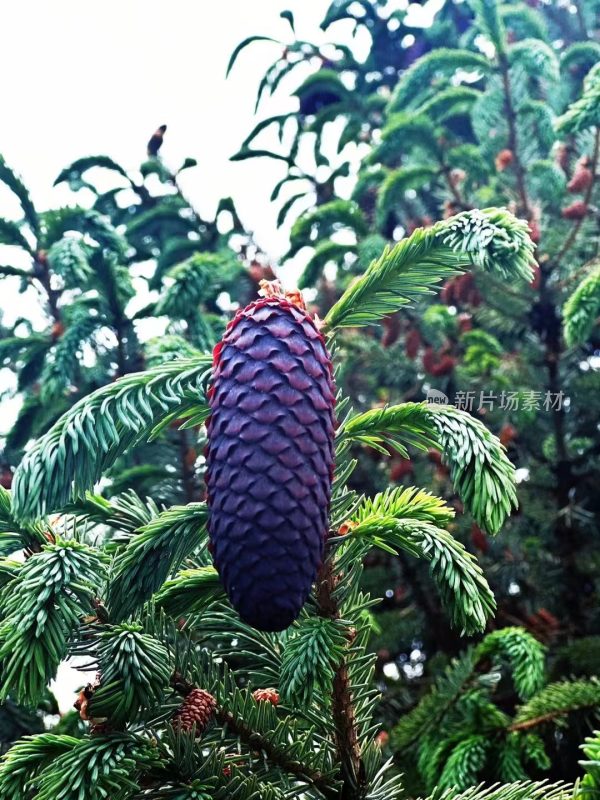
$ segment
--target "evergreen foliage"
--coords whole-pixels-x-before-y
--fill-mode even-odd
[[[392,733],[392,743],[406,771],[417,769],[429,790],[455,788],[464,790],[480,781],[493,779],[508,782],[525,779],[530,769],[549,770],[551,762],[548,752],[548,728],[564,723],[566,718],[598,709],[600,698],[596,679],[547,684],[544,649],[529,633],[519,628],[503,628],[486,635],[480,643],[470,648],[448,666],[414,708],[402,718]],[[510,677],[519,700],[509,714],[505,709],[506,682]]]

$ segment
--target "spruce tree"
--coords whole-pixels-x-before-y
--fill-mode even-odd
[[[2,553],[25,555],[0,564],[0,690],[14,736],[41,727],[48,683],[71,655],[84,659],[91,678],[76,700],[78,722],[18,740],[0,764],[0,798],[384,798],[417,797],[505,800],[593,796],[598,780],[597,734],[583,745],[585,777],[580,788],[519,781],[528,776],[572,777],[574,764],[556,759],[554,725],[597,709],[600,692],[589,676],[593,640],[569,637],[594,631],[591,602],[581,598],[582,575],[570,570],[557,581],[547,567],[559,567],[554,543],[566,524],[584,534],[590,518],[569,483],[568,508],[547,503],[563,479],[564,453],[555,449],[560,422],[573,471],[591,488],[595,468],[594,405],[551,409],[552,436],[535,414],[485,414],[500,438],[465,410],[423,403],[423,388],[457,391],[467,378],[479,388],[535,387],[538,360],[551,376],[546,323],[560,309],[556,373],[584,380],[592,367],[598,277],[587,262],[593,253],[597,45],[587,40],[597,24],[595,2],[532,9],[488,2],[443,5],[431,29],[417,32],[378,2],[333,2],[323,27],[348,17],[370,32],[373,45],[364,64],[345,46],[322,51],[308,42],[290,42],[260,87],[271,92],[298,62],[320,67],[298,88],[299,111],[274,122],[296,127],[277,199],[288,181],[313,207],[293,225],[290,254],[314,248],[300,283],[315,288],[322,322],[305,313],[297,295],[268,284],[256,301],[258,279],[272,276],[248,236],[237,249],[190,206],[159,153],[165,125],[153,135],[139,176],[103,156],[76,160],[58,179],[92,195],[92,208],[77,209],[53,237],[11,171],[2,173],[21,199],[25,222],[2,224],[7,244],[22,246],[32,266],[4,267],[6,278],[41,287],[49,322],[36,368],[33,329],[14,326],[5,357],[16,375],[33,359],[34,380],[22,383],[21,434],[7,450],[6,490],[0,495]],[[420,702],[387,692],[379,703],[385,637],[395,650],[406,632],[423,640],[440,677]],[[460,634],[473,636],[494,625],[495,597],[476,559],[461,542],[468,530],[500,600],[499,622],[523,622],[547,639],[557,626],[558,595],[576,603],[560,649],[549,652],[549,679],[539,643],[521,629],[498,630],[473,643],[443,673],[444,653],[462,649]],[[352,201],[337,196],[338,180],[353,172],[342,147],[358,140],[364,156]],[[151,342],[137,340],[138,320],[166,319],[170,336]],[[133,319],[128,307],[139,273],[155,293]],[[399,564],[402,586],[387,617],[378,598]],[[325,126],[331,119],[344,122],[339,154],[327,159]],[[518,486],[502,443],[546,494]],[[327,354],[332,354],[338,393],[335,438],[331,426]],[[111,169],[118,186],[108,192],[95,189],[87,170]],[[315,173],[299,168],[298,150],[306,137],[314,143]],[[219,298],[224,291],[242,307],[220,341],[229,313]],[[520,573],[514,566],[532,521],[538,526]],[[60,257],[44,279],[37,262],[56,244]],[[577,569],[594,576],[581,539],[576,537]],[[548,91],[558,53],[564,78],[560,93]],[[430,484],[429,461],[442,498],[412,485]],[[224,200],[235,233],[244,233],[230,200]],[[564,137],[555,167],[550,159],[556,136]],[[251,134],[237,158],[254,157]],[[70,305],[79,307],[84,334],[78,332]],[[13,480],[11,470],[26,442],[29,446]],[[281,220],[297,209],[293,197],[282,207]],[[343,229],[354,232],[355,244],[338,241]],[[535,273],[529,232],[539,243]],[[480,780],[504,782],[496,788],[474,788]],[[83,349],[87,342],[95,353],[91,369]],[[514,516],[518,489],[525,513]],[[335,474],[326,474],[334,447]],[[207,462],[208,498],[201,486]]]
[[[284,294],[277,285],[263,284],[264,297],[237,314],[212,356],[205,354],[165,361],[141,372],[127,374],[81,398],[28,450],[16,472],[12,493],[2,490],[6,535],[26,550],[24,561],[3,561],[0,643],[2,697],[34,706],[66,657],[84,656],[91,678],[75,703],[88,731],[81,737],[51,732],[25,737],[13,745],[0,765],[0,798],[110,798],[298,797],[390,798],[405,796],[401,777],[382,753],[374,714],[378,698],[372,683],[374,656],[368,652],[373,600],[360,589],[363,560],[374,547],[425,561],[452,623],[465,634],[482,630],[494,612],[495,601],[480,566],[447,529],[455,513],[443,500],[420,488],[390,489],[368,498],[347,487],[355,464],[350,447],[360,441],[379,449],[437,448],[448,467],[465,506],[490,533],[496,533],[514,504],[514,470],[500,442],[476,419],[455,408],[408,402],[356,413],[342,395],[336,404],[337,431],[324,425],[315,440],[289,423],[278,427],[281,406],[301,412],[308,397],[315,408],[332,408],[328,386],[320,379],[343,328],[370,326],[448,276],[474,267],[512,282],[531,279],[532,246],[525,224],[506,211],[466,212],[411,235],[383,253],[331,309],[319,327],[303,309],[297,293]],[[133,452],[173,423],[191,428],[204,424],[209,416],[209,500],[164,508],[131,492],[106,498],[94,492],[102,476],[125,452]],[[337,456],[330,497],[313,511],[327,528],[312,592],[302,608],[294,606],[298,576],[307,575],[304,554],[290,546],[281,564],[281,515],[290,534],[306,541],[307,529],[287,492],[316,485],[303,478],[308,463],[327,454],[334,445]],[[506,799],[571,796],[567,786],[514,783],[492,790],[436,789],[433,796]],[[240,460],[262,479],[275,463],[293,473],[289,484],[271,478],[267,515],[255,490],[264,486],[246,477],[236,486]],[[247,520],[246,540],[223,534],[223,514]],[[262,620],[253,620],[243,592],[262,593]],[[231,577],[240,562],[251,587],[237,595]],[[252,416],[258,408],[275,414],[265,432]],[[228,375],[236,379],[232,406],[221,389]],[[275,607],[293,608],[291,626],[272,613]],[[521,689],[536,683],[515,663]]]

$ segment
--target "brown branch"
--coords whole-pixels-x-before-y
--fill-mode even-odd
[[[565,709],[563,708],[529,719],[513,723],[505,729],[509,732],[527,730],[547,722],[550,722],[559,717],[569,713],[570,709]],[[584,707],[578,707],[579,710]]]
[[[364,767],[361,757],[361,750],[358,738],[358,729],[347,662],[343,658],[335,673],[332,690],[332,712],[335,728],[335,742],[337,755],[342,767],[343,786],[341,797],[348,800],[358,800],[362,795],[365,782]],[[340,611],[333,593],[339,581],[339,576],[334,573],[332,557],[326,559],[316,580],[316,597],[320,615],[334,620],[340,618]]]
[[[58,301],[61,293],[51,287],[50,269],[46,252],[40,251],[34,255],[34,275],[42,286],[47,296],[49,310],[55,323],[61,323],[61,314],[58,305]]]
[[[521,731],[530,729],[546,722],[552,721],[560,713],[549,713],[527,720],[511,724],[506,730],[509,732]]]
[[[313,769],[293,758],[285,751],[279,748],[263,735],[241,720],[235,717],[233,713],[217,707],[215,714],[217,719],[221,725],[225,726],[237,735],[248,745],[253,749],[264,752],[269,760],[287,772],[294,775],[301,780],[313,785],[329,797],[337,796],[335,784],[319,771]]]
[[[259,750],[265,753],[272,762],[287,772],[307,783],[314,785],[328,797],[337,797],[337,790],[333,782],[320,772],[311,768],[295,759],[291,758],[286,752],[275,745],[264,735],[256,731],[252,727],[242,720],[237,718],[231,711],[227,711],[217,705],[214,713],[217,720],[222,726],[226,727],[238,736],[254,750]],[[186,698],[195,687],[194,683],[189,682],[178,672],[174,672],[169,683],[173,689]]]
[[[528,220],[533,219],[533,213],[528,200],[525,179],[525,171],[519,155],[519,147],[517,131],[517,116],[512,99],[512,91],[510,79],[510,68],[507,53],[503,50],[497,55],[501,72],[504,93],[509,135],[509,147],[513,156],[513,164],[521,206],[520,211],[525,214]]]
[[[583,201],[586,207],[589,205],[597,177],[597,172],[600,153],[600,128],[596,128],[591,168],[592,178],[584,196]],[[575,242],[583,223],[585,216],[583,216],[575,223],[570,232],[562,247],[553,259],[557,266]]]

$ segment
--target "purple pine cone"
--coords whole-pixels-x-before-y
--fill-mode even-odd
[[[306,312],[280,296],[256,301],[237,314],[214,353],[213,385],[209,393],[211,414],[208,426],[207,473],[210,536],[214,562],[232,604],[245,622],[260,630],[275,631],[286,629],[299,615],[320,567],[327,530],[333,469],[334,397],[331,360],[322,336]]]

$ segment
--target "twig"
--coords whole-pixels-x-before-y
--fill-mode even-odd
[[[265,753],[272,762],[287,772],[294,775],[304,782],[314,785],[328,797],[337,796],[335,784],[319,771],[313,769],[293,758],[289,757],[287,753],[276,746],[266,737],[238,718],[231,712],[217,706],[215,712],[215,716],[219,723],[227,728],[237,735],[254,750],[259,750]],[[179,672],[175,672],[171,677],[170,683],[173,689],[185,697],[195,688],[194,684],[186,680]]]
[[[534,217],[528,199],[525,181],[525,171],[522,164],[519,153],[519,147],[516,123],[517,123],[517,118],[512,99],[512,92],[510,80],[510,65],[506,53],[503,49],[498,56],[501,73],[504,92],[509,136],[509,148],[512,152],[514,169],[517,183],[517,187],[521,205],[521,209],[529,221]]]
[[[584,196],[583,201],[587,208],[590,201],[597,177],[597,171],[600,152],[600,128],[596,128],[591,168],[592,178]],[[577,237],[583,223],[584,217],[581,217],[572,228],[569,235],[561,248],[554,258],[553,261],[558,265],[562,259],[574,243]]]
[[[54,322],[61,323],[61,315],[58,302],[61,293],[51,287],[50,272],[47,255],[42,252],[37,252],[34,258],[34,275],[42,286],[47,296],[49,309]]]
[[[335,672],[332,691],[332,711],[335,727],[335,741],[338,758],[341,764],[344,783],[341,797],[350,800],[358,800],[362,795],[365,779],[358,733],[358,729],[347,662],[343,658]],[[334,574],[333,558],[329,557],[325,561],[316,583],[316,595],[317,603],[321,615],[334,620],[340,618],[339,608],[333,593],[340,577]]]
[[[526,720],[519,722],[515,722],[508,726],[506,730],[509,732],[521,731],[530,729],[546,722],[549,722],[560,716],[565,714],[565,709],[554,711]]]
[[[445,163],[443,159],[440,159],[441,170],[448,187],[459,210],[468,210],[472,207],[468,204],[467,204],[454,181],[453,181],[450,167]]]
[[[254,749],[264,752],[271,761],[285,771],[314,786],[330,797],[335,791],[335,786],[327,777],[317,770],[312,769],[291,757],[283,750],[277,747],[264,736],[253,729],[243,721],[236,718],[233,713],[217,707],[215,714],[220,724],[225,726],[236,734]]]

